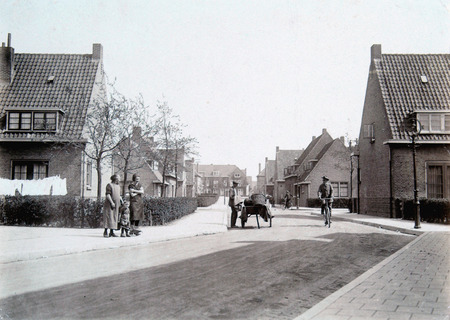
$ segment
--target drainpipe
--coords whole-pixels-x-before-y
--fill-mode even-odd
[[[389,172],[390,198],[390,218],[394,218],[393,197],[393,182],[392,175],[393,177],[392,170],[392,149],[390,145],[389,147]]]

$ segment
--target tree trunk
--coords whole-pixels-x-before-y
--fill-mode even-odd
[[[122,196],[124,197],[126,193],[126,184],[128,177],[128,167],[129,159],[125,159],[124,164],[123,172],[124,171],[123,181]]]
[[[103,193],[102,186],[102,171],[101,162],[101,158],[97,158],[99,159],[96,159],[96,163],[97,179],[97,189],[98,187],[97,194],[97,201],[100,203],[102,196],[102,191]]]

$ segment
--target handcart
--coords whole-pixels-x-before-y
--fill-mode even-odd
[[[258,229],[260,228],[260,225],[258,216],[262,218],[265,222],[269,222],[269,226],[272,227],[272,219],[273,217],[270,210],[270,203],[266,202],[266,196],[262,194],[253,194],[249,199],[244,200],[241,210],[241,217],[240,215],[242,229],[244,228],[249,216],[254,215],[257,221]]]

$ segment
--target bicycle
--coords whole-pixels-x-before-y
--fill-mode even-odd
[[[291,205],[291,200],[283,200],[282,203],[282,210],[290,209]]]
[[[321,200],[323,200],[325,201],[324,208],[324,214],[325,222],[325,226],[328,226],[329,229],[331,226],[331,211],[330,200],[332,200],[332,198],[325,198]]]

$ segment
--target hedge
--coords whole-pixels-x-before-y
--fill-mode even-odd
[[[197,203],[198,207],[206,207],[210,206],[214,204],[218,201],[219,197],[219,195],[217,194],[202,194],[197,196]]]
[[[450,199],[421,198],[419,199],[420,205],[420,215],[421,221],[431,222],[438,223],[450,223]],[[400,213],[401,217],[406,220],[415,220],[415,207],[413,199],[396,199],[394,203],[396,212]]]
[[[351,207],[351,200],[348,198],[337,198],[333,200],[332,208],[345,208],[350,209]],[[322,200],[318,198],[309,198],[308,197],[307,202],[308,207],[316,208],[320,208],[322,204]]]
[[[1,222],[7,225],[40,226],[63,227],[82,227],[97,228],[102,227],[103,219],[102,209],[103,207],[103,201],[97,203],[96,199],[82,199],[78,197],[66,196],[8,196],[0,198],[0,216]],[[186,215],[194,212],[197,208],[197,198],[160,198],[144,197],[144,210],[145,220],[141,222],[144,225],[162,225]]]

